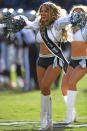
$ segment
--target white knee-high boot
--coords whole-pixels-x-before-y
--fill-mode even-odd
[[[77,93],[77,91],[68,90],[67,97],[67,107],[66,114],[66,118],[65,122],[68,123],[74,122],[75,120],[76,114],[74,106],[75,101]],[[74,116],[73,114],[74,112]]]
[[[42,93],[41,96],[41,126],[40,130],[44,130],[50,128],[51,126],[52,117],[52,113],[51,102],[50,95],[46,96],[45,97]]]
[[[73,107],[72,118],[73,118],[73,122],[75,122],[77,120],[77,116],[76,112],[75,107]],[[68,95],[64,96],[63,95],[64,101],[67,107],[67,96]]]
[[[46,95],[45,97],[42,93],[41,96],[41,126],[40,130],[42,130],[46,128],[47,124],[47,108],[46,99]]]

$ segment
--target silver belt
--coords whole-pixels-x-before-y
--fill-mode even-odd
[[[53,54],[49,54],[43,55],[45,54],[39,54],[39,58],[40,57],[46,58],[53,57],[55,56]]]
[[[87,59],[87,56],[86,56],[74,57],[71,56],[71,59],[75,60],[86,59]]]

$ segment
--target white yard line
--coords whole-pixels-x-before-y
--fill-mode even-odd
[[[0,126],[10,126],[13,125],[13,126],[28,126],[28,127],[41,127],[39,126],[40,125],[40,121],[26,122],[26,121],[20,121],[20,122],[16,122],[16,121],[15,122],[0,122]],[[63,128],[64,127],[65,128],[66,127],[67,128],[67,127],[70,127],[71,128],[71,127],[87,127],[87,124],[78,124],[77,122],[76,125],[69,124],[68,126],[67,124],[64,124],[64,122],[61,122],[61,121],[53,121],[53,124],[54,124],[54,128]],[[87,119],[87,117],[81,117],[81,118],[78,118],[78,120],[81,120],[81,119]],[[23,124],[30,124],[30,125],[23,125]],[[35,125],[35,124],[39,124],[39,125]],[[55,125],[55,124],[59,124],[59,125]],[[31,124],[33,124],[31,125]]]
[[[67,128],[78,127],[87,127],[87,124],[79,124],[75,125],[55,125],[52,127],[59,128],[64,128],[62,127],[66,128],[69,127]]]

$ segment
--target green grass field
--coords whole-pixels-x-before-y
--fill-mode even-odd
[[[23,92],[23,90],[22,89],[14,88],[1,88],[0,91],[0,131],[35,131],[39,129],[40,123],[40,90],[33,90],[29,92]],[[76,108],[78,119],[77,123],[70,124],[67,126],[68,125],[61,126],[65,120],[66,107],[64,103],[60,86],[59,87],[60,88],[55,88],[53,83],[51,91],[52,95],[51,94],[52,100],[52,110],[53,110],[52,114],[54,125],[55,126],[53,130],[54,131],[87,131],[87,127],[86,127],[84,127],[84,123],[87,126],[87,74],[78,84],[78,93],[75,105],[76,107]],[[61,85],[61,79],[60,81],[60,85]],[[29,123],[30,122],[32,123]],[[79,127],[80,126],[82,127]]]

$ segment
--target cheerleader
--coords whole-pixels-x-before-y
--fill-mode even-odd
[[[45,29],[47,26],[47,30],[48,36],[51,40],[52,42],[57,43],[62,41],[63,39],[63,38],[67,41],[68,38],[67,31],[64,29],[66,24],[69,22],[67,21],[65,21],[58,17],[61,17],[63,13],[61,8],[58,5],[58,7],[54,4],[49,2],[45,2],[47,3],[42,4],[39,9],[38,13],[38,17],[39,16],[41,17],[39,21],[39,25],[37,27],[36,25],[37,22],[38,25],[38,21],[36,18],[36,22],[36,23],[35,23],[33,23],[33,27],[38,28],[37,32],[36,39],[40,44],[40,52],[39,57],[37,63],[37,76],[41,92],[41,130],[48,128],[52,128],[52,104],[50,95],[51,93],[50,88],[53,82],[57,77],[60,73],[61,72],[61,68],[59,63],[60,59],[58,59],[57,63],[57,67],[53,68],[54,55],[47,47],[45,43],[46,42],[42,35],[40,34],[43,32],[44,32],[45,35]],[[29,24],[26,28],[31,28],[32,23],[31,25],[30,23],[30,27],[29,26]],[[40,32],[41,30],[42,32]],[[64,35],[65,34],[67,35]]]
[[[74,106],[75,101],[77,94],[77,90],[76,86],[78,81],[87,73],[87,29],[86,16],[85,16],[87,12],[87,7],[82,5],[77,5],[79,6],[75,6],[71,9],[72,17],[71,17],[72,25],[72,29],[71,33],[72,35],[71,50],[72,54],[71,52],[71,60],[68,66],[67,73],[63,76],[62,85],[62,90],[65,101],[67,105],[66,118],[65,122],[67,123],[74,122],[76,121],[77,117],[76,112]],[[74,22],[74,20],[75,19],[77,19],[76,22]],[[77,18],[76,17],[77,14]],[[72,18],[74,18],[73,20]]]

